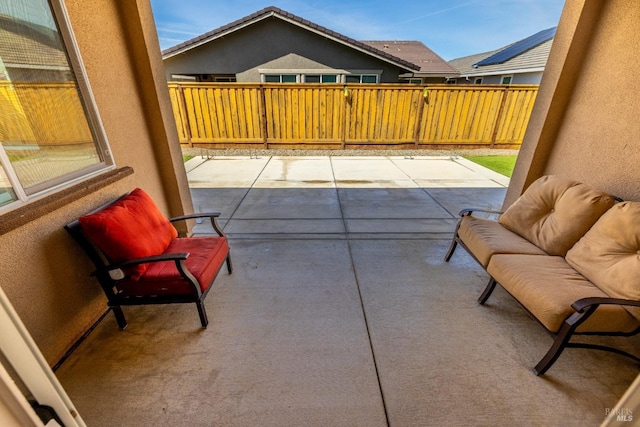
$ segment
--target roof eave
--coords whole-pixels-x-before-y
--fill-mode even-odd
[[[229,28],[196,41],[191,42],[187,41],[181,44],[186,44],[181,48],[177,47],[181,45],[174,46],[175,50],[162,55],[163,60],[179,55],[183,53],[201,46],[212,41],[226,36],[234,32],[277,14],[273,11],[258,16],[253,19],[242,22]],[[169,48],[165,52],[169,51],[173,48]]]
[[[457,72],[422,72],[416,71],[418,72],[412,72],[400,74],[399,77],[403,78],[410,77],[443,77],[448,78],[457,77],[461,74]]]
[[[229,28],[198,40],[184,42],[182,49],[175,45],[176,51],[171,51],[172,48],[167,49],[162,56],[163,61],[215,40],[270,17],[274,17],[324,37],[353,49],[400,68],[414,72],[420,70],[419,66],[410,62],[401,59],[385,53],[373,47],[364,44],[355,40],[352,42],[336,35],[342,36],[324,27],[307,25],[303,22],[311,22],[299,18],[300,20],[292,18],[282,13],[277,10],[268,8],[265,12],[258,15],[251,19],[244,20],[240,19],[237,24],[229,24]]]
[[[539,72],[543,72],[545,69],[545,67],[536,67],[532,68],[508,69],[486,71],[466,73],[460,73],[460,77],[477,77],[493,75],[516,74],[530,73]]]

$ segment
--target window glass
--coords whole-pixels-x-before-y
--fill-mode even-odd
[[[322,75],[322,83],[336,83],[337,81],[337,75]]]
[[[281,78],[282,83],[296,83],[297,81],[297,76],[295,75],[282,75],[282,80]]]
[[[348,83],[360,83],[360,75],[346,75],[345,78],[345,82]]]
[[[321,76],[319,75],[305,75],[305,82],[308,83],[320,83],[321,79]]]
[[[510,84],[512,80],[512,76],[503,76],[501,82],[503,84]]]
[[[0,207],[17,200],[17,198],[14,190],[3,167],[0,167]]]
[[[105,142],[98,141],[96,130],[97,115],[87,116],[94,107],[81,95],[80,82],[85,81],[83,75],[78,76],[70,64],[70,52],[64,42],[63,35],[47,0],[14,0],[0,3],[0,118],[0,158],[4,159],[2,176],[0,176],[0,204],[9,182],[7,176],[13,177],[13,187],[19,186],[26,197],[103,168],[111,163],[105,154],[106,148]]]
[[[362,78],[361,82],[364,83],[377,83],[377,76],[375,75],[363,75]]]
[[[279,83],[280,81],[280,75],[265,75],[264,77],[264,81],[268,83]]]
[[[482,84],[483,82],[483,78],[476,78],[474,82],[476,84]]]

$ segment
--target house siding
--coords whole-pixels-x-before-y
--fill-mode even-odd
[[[306,68],[311,65],[318,69],[375,70],[382,70],[381,82],[397,83],[401,69],[383,61],[295,25],[283,21],[277,18],[267,18],[252,25],[174,56],[165,59],[166,79],[171,80],[171,74],[236,74],[238,81],[249,82],[260,82],[258,68]]]
[[[472,84],[476,78],[483,78],[482,84],[501,84],[503,76],[512,76],[511,84],[539,84],[541,80],[543,72],[518,73],[514,74],[507,72],[503,74],[498,75],[478,76],[470,76],[466,82],[464,78],[460,78],[456,81],[459,83],[468,83]]]

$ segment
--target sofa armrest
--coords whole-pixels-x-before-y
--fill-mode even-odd
[[[503,213],[503,211],[491,210],[487,209],[475,208],[465,208],[458,213],[461,217],[470,215],[474,212],[480,212],[493,214],[497,214],[499,215]]]
[[[209,213],[197,213],[179,216],[177,217],[169,218],[170,222],[182,221],[190,219],[209,218],[212,226],[216,232],[220,237],[225,237],[225,235],[221,228],[217,222],[216,218],[218,218],[221,214],[218,212],[213,212]]]
[[[606,305],[612,305],[633,306],[640,307],[640,301],[636,300],[623,299],[617,298],[595,297],[590,297],[586,298],[583,298],[576,301],[572,304],[572,308],[574,308],[577,312],[581,313],[593,306]]]

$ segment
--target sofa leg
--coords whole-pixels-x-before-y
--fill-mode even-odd
[[[124,330],[127,326],[127,322],[121,307],[119,306],[112,306],[111,308],[114,315],[117,323],[120,330]]]
[[[565,348],[566,348],[575,327],[566,322],[564,322],[555,339],[553,344],[541,361],[532,369],[534,373],[539,376],[545,374],[548,369],[553,365]]]
[[[230,254],[228,254],[226,260],[227,269],[229,274],[232,274],[233,270],[232,262],[231,261]]]
[[[203,329],[206,329],[208,324],[208,320],[205,308],[202,301],[201,301],[196,302],[196,303],[201,323]]]
[[[479,304],[484,305],[484,304],[490,296],[495,288],[497,283],[495,279],[491,277],[485,289],[481,295],[478,299]]]
[[[458,243],[457,240],[457,233],[455,234],[453,238],[449,249],[444,259],[445,261],[446,262],[450,262],[449,261],[453,254],[456,248]]]

